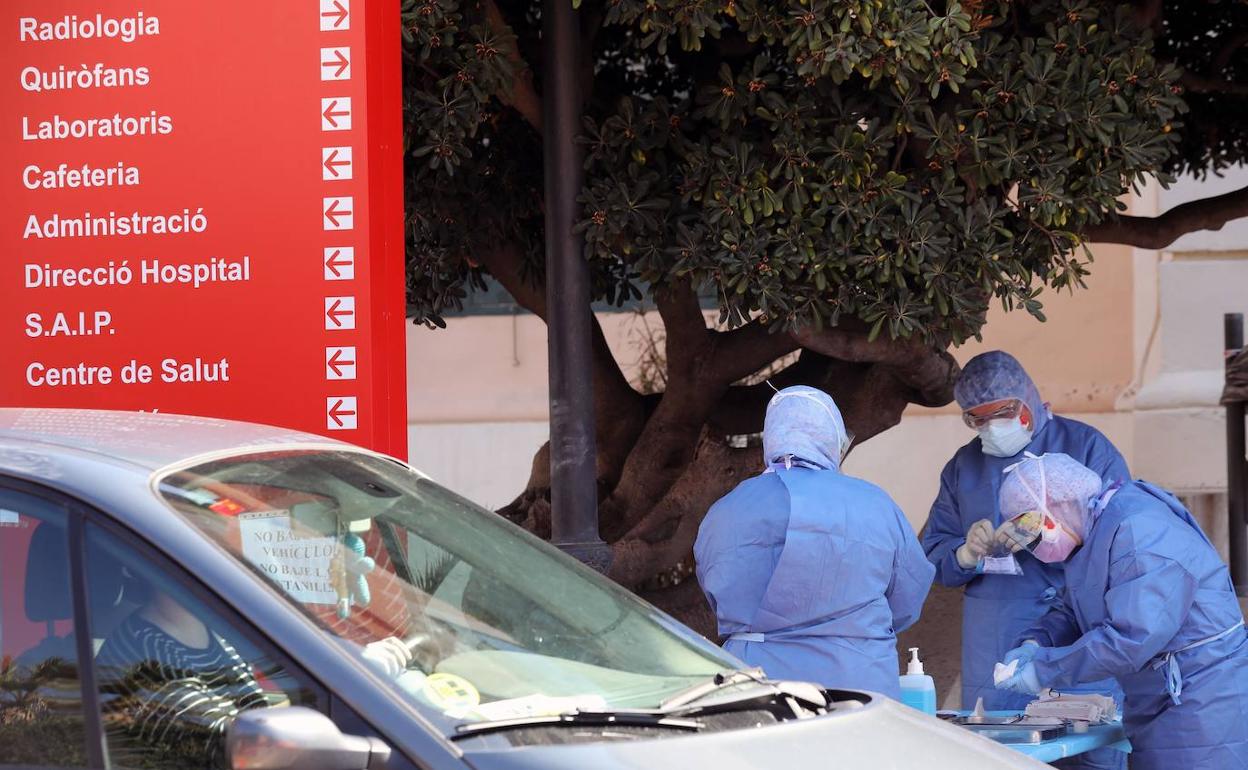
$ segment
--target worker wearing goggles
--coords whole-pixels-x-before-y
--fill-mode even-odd
[[[982,697],[986,709],[1011,710],[1024,708],[1031,698],[994,688],[993,668],[1020,633],[1051,607],[1066,585],[1062,562],[1051,563],[1040,557],[1055,547],[1066,548],[1069,543],[1063,533],[1056,541],[1040,539],[1014,552],[996,536],[1004,522],[998,511],[998,493],[1005,468],[1017,463],[1025,453],[1065,452],[1108,480],[1128,480],[1128,469],[1119,451],[1094,427],[1052,413],[1024,368],[1014,357],[1000,350],[978,355],[966,363],[954,391],[965,424],[977,435],[957,452],[942,471],[939,492],[927,521],[922,542],[929,559],[936,567],[936,579],[947,587],[964,587],[961,698],[964,708],[971,708]],[[1120,752],[1095,752],[1066,760],[1062,767],[1122,768]],[[1087,688],[1095,692],[1116,692],[1113,680]]]

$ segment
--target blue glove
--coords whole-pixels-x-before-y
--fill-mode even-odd
[[[1042,689],[1038,679],[1037,673],[1033,662],[1027,661],[1014,676],[997,685],[997,689],[1003,689],[1028,695],[1037,695]]]
[[[1007,664],[1015,660],[1019,660],[1021,665],[1032,661],[1036,656],[1040,648],[1039,644],[1033,640],[1026,640],[1019,646],[1008,651],[1004,657],[1003,662]]]

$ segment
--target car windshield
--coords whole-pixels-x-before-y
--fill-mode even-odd
[[[741,663],[667,616],[518,527],[390,460],[359,452],[307,450],[253,453],[207,462],[161,477],[157,488],[166,501],[263,578],[349,650],[377,665],[397,639],[413,656],[403,671],[391,669],[386,678],[400,692],[443,725],[585,710],[656,708],[667,698]]]

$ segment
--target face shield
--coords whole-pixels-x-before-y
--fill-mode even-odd
[[[1044,510],[1033,510],[1024,512],[1006,521],[998,531],[999,537],[1014,550],[1025,550],[1035,554],[1038,548],[1043,550],[1045,543],[1054,543],[1061,539],[1064,533],[1075,541],[1076,545],[1081,544],[1082,539],[1063,524],[1049,512]]]
[[[1065,455],[1046,455],[1040,458],[1030,454],[1025,460],[1006,469],[1007,478],[1002,487],[1002,514],[1007,518],[998,530],[998,541],[1014,550],[1027,550],[1040,561],[1051,563],[1063,561],[1083,542],[1087,518],[1088,500],[1099,490],[1100,478],[1092,472]]]

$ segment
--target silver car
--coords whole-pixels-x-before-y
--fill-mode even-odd
[[[250,424],[172,415],[66,410],[0,409],[0,767],[279,768],[361,770],[365,768],[793,768],[800,763],[881,768],[959,768],[1044,767],[1032,759],[879,696],[769,680],[669,617],[501,518],[451,493],[397,460],[315,436]]]

